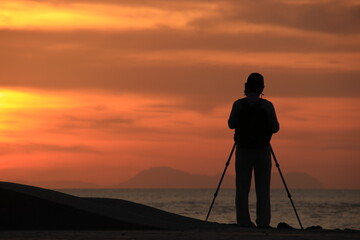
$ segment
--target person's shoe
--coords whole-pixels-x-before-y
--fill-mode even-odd
[[[295,228],[284,222],[280,222],[279,224],[278,222],[277,229],[295,229]]]
[[[266,226],[257,226],[257,228],[264,229],[275,229],[275,228],[268,225]]]

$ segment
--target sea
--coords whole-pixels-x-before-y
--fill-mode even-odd
[[[317,190],[293,189],[291,191],[292,199],[304,228],[314,226],[320,226],[325,229],[349,229],[360,230],[360,190]],[[143,204],[174,213],[198,219],[205,220],[205,219],[214,196],[215,189],[63,189],[58,191],[81,197],[95,197],[121,199]],[[288,196],[285,190],[277,189],[271,190],[271,203],[272,213],[271,226],[276,227],[278,223],[284,222],[296,228],[300,228],[300,226]],[[236,222],[235,211],[235,189],[220,189],[208,221],[221,223],[232,224]],[[254,190],[250,190],[249,202],[250,214],[254,222],[256,218],[256,195]]]

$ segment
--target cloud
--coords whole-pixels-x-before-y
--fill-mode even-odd
[[[175,8],[169,9],[163,6],[157,4],[153,5],[145,4],[139,5],[124,4],[117,2],[107,2],[107,3],[92,1],[85,2],[67,1],[29,1],[13,0],[11,1],[2,1],[0,4],[1,11],[0,24],[0,28],[7,29],[22,29],[33,30],[37,29],[44,30],[61,30],[94,29],[103,30],[114,29],[118,30],[139,29],[170,28],[183,29],[188,27],[188,22],[197,18],[211,14],[214,8],[213,4],[204,3],[190,4],[185,8],[183,7],[179,10]],[[174,4],[180,7],[185,5],[179,4]],[[189,5],[193,6],[192,9]]]
[[[118,125],[123,125],[127,126],[133,124],[134,120],[120,116],[110,116],[106,117],[100,116],[76,116],[72,115],[64,114],[62,119],[59,120],[65,124],[60,127],[67,130],[74,129],[82,129],[87,128],[91,129],[104,128],[112,128],[120,126]]]
[[[200,0],[182,1],[165,1],[161,0],[149,1],[145,0],[139,1],[115,1],[111,0],[101,1],[78,0],[74,1],[65,0],[55,1],[1,1],[2,12],[0,20],[0,27],[7,28],[49,29],[47,30],[64,29],[151,29],[158,28],[193,29],[201,30],[217,29],[220,25],[224,27],[240,25],[243,29],[250,25],[253,31],[280,28],[296,29],[306,31],[334,34],[358,34],[360,29],[358,24],[360,13],[360,5],[351,0],[338,1],[334,0],[323,1],[285,0],[268,1],[264,0],[254,1],[249,0],[233,1],[224,0],[205,2]]]
[[[348,96],[357,96],[356,88],[360,72],[357,67],[360,60],[357,53],[360,45],[351,41],[335,39],[315,39],[297,37],[287,38],[276,35],[260,35],[208,34],[184,31],[158,30],[156,31],[104,32],[58,32],[54,33],[44,32],[0,31],[1,52],[0,65],[1,74],[0,85],[5,86],[29,87],[51,89],[84,89],[88,88],[147,94],[179,95],[188,97],[201,96],[209,100],[208,95],[220,102],[224,94],[235,94],[235,88],[240,93],[244,81],[249,73],[253,71],[262,72],[268,81],[268,86],[273,86],[273,90],[267,88],[269,94],[276,96]]]
[[[199,19],[193,23],[202,28],[209,28],[220,23],[225,25],[230,22],[239,24],[248,23],[271,28],[282,27],[307,31],[334,34],[359,34],[360,28],[357,23],[360,19],[360,5],[352,4],[352,1],[338,1],[334,0],[328,1],[283,1],[279,0],[271,1],[263,0],[259,1],[244,0],[240,1],[223,1],[226,3],[222,9],[221,14],[213,18],[203,19]]]
[[[353,12],[359,7],[346,2],[321,1],[314,4],[309,1],[261,1],[261,3],[250,1],[215,1],[208,3],[201,1],[120,1],[87,1],[32,1],[29,8],[43,4],[49,9],[68,9],[94,14],[91,9],[101,3],[100,12],[112,11],[113,6],[126,9],[149,8],[168,13],[177,12],[185,15],[192,9],[198,13],[195,19],[190,16],[184,28],[165,27],[160,23],[153,28],[129,29],[106,29],[106,22],[103,28],[86,28],[69,31],[65,29],[54,31],[50,29],[34,30],[30,31],[24,27],[17,30],[0,30],[0,85],[4,87],[26,87],[43,89],[83,91],[89,89],[103,90],[117,94],[129,93],[152,97],[156,96],[182,98],[184,106],[200,111],[208,111],[225,104],[237,97],[242,97],[243,85],[248,74],[256,71],[264,74],[266,81],[265,96],[276,97],[358,97],[360,72],[359,66],[360,36],[356,33],[358,26],[353,22],[357,19]],[[313,22],[315,11],[318,17],[314,26],[310,26],[306,17],[309,13]],[[340,26],[329,23],[332,15],[339,22]],[[135,11],[134,18],[143,14]],[[346,23],[348,27],[339,27]],[[164,18],[170,24],[171,20]]]
[[[12,143],[8,142],[10,143],[0,143],[1,148],[0,153],[0,155],[17,154],[26,154],[43,153],[47,152],[48,153],[54,152],[71,153],[82,153],[95,154],[100,152],[92,147],[91,147],[83,145],[60,145],[56,144],[38,143],[31,143],[33,142],[25,143]]]

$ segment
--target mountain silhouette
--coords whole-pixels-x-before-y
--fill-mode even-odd
[[[220,179],[221,175],[211,176],[196,174],[192,174],[168,167],[155,167],[142,171],[128,180],[121,183],[116,187],[123,188],[216,188]],[[319,189],[323,188],[323,184],[307,173],[299,172],[292,172],[284,175],[287,184],[289,188],[304,189]],[[235,178],[233,175],[227,174],[224,179],[221,186],[223,188],[235,188]],[[283,184],[278,173],[274,172],[272,175],[272,180],[271,187],[274,189],[283,188]],[[253,183],[251,187],[255,187]]]
[[[321,189],[324,187],[322,183],[312,176],[306,173],[302,172],[290,172],[286,174],[285,174],[284,178],[289,188],[290,187],[296,189]],[[272,188],[280,188],[284,187],[282,182],[279,174],[273,173],[272,176]]]
[[[209,176],[205,175],[193,174],[167,167],[156,167],[154,168],[148,169],[141,172],[132,178],[120,184],[118,187],[123,188],[211,188],[215,186],[219,180],[220,176]],[[222,186],[226,188],[232,188],[234,184],[234,177],[230,175],[224,178]]]

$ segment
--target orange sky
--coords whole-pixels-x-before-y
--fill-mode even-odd
[[[256,1],[131,1],[50,0],[46,1],[1,1],[0,6],[0,180],[33,182],[56,180],[73,180],[108,185],[120,183],[142,170],[157,166],[167,166],[193,173],[215,175],[222,171],[232,144],[232,133],[227,127],[227,119],[233,101],[243,96],[243,85],[249,73],[256,71],[265,75],[265,97],[274,103],[281,126],[280,132],[273,137],[273,146],[284,172],[306,172],[319,180],[328,188],[360,188],[360,122],[360,96],[360,33],[359,16],[360,4],[356,1],[312,1],[298,0]]]

